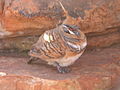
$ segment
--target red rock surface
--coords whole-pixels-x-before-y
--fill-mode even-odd
[[[44,31],[54,27],[59,23],[59,20],[61,20],[62,14],[60,7],[60,6],[56,5],[59,4],[54,0],[52,0],[52,2],[48,0],[45,1],[41,0],[10,0],[2,0],[0,1],[1,7],[0,5],[1,10],[0,19],[0,28],[1,33],[0,34],[0,38],[11,37],[21,36],[26,35],[32,34],[32,35],[44,33],[42,32]],[[55,11],[58,10],[57,12]],[[29,3],[27,2],[29,1]]]
[[[64,13],[59,3],[55,0],[29,0],[29,4],[27,0],[0,0],[0,36],[1,40],[0,41],[4,41],[6,43],[0,43],[1,44],[3,45],[7,43],[8,44],[7,46],[11,46],[6,48],[17,48],[19,47],[15,44],[20,40],[21,40],[21,36],[25,36],[22,38],[26,39],[27,36],[31,35],[31,37],[35,35],[41,35],[44,31],[49,30],[58,26],[58,24],[62,23],[64,18]],[[61,2],[64,6],[70,16],[70,17],[75,18],[69,20],[65,23],[75,24],[79,25],[82,31],[86,33],[88,38],[89,47],[93,48],[96,47],[104,47],[109,46],[116,43],[120,43],[120,0],[78,0],[72,1],[64,0],[60,0]],[[11,38],[11,42],[14,42],[10,45],[11,43],[7,42],[9,39],[8,37],[14,37],[17,39],[16,40],[13,38],[13,41]],[[18,46],[22,49],[22,43]],[[31,43],[30,45],[29,42],[27,46],[31,47]],[[3,49],[5,47],[0,47],[0,48]],[[33,41],[32,43],[36,42],[37,41]],[[25,47],[29,50],[30,48]],[[20,36],[19,40],[18,36]],[[101,42],[105,42],[105,44],[103,43]],[[5,39],[8,38],[8,40]]]
[[[119,65],[120,59],[120,45],[116,45],[109,48],[103,49],[97,49],[92,51],[88,51],[88,49],[79,60],[73,65],[69,68],[72,68],[72,72],[71,72],[67,74],[61,74],[57,73],[55,68],[42,63],[42,62],[37,61],[30,65],[27,64],[28,59],[29,58],[16,53],[8,53],[10,54],[5,53],[1,53],[0,60],[0,90],[111,90],[118,90],[120,89],[119,84],[120,78],[119,80],[120,72],[120,63]]]

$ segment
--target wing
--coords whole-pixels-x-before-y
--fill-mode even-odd
[[[39,58],[49,60],[53,60],[58,59],[64,57],[66,48],[64,45],[64,43],[58,31],[50,30],[52,31],[48,31],[43,34],[35,45],[37,49],[38,51],[39,49]]]

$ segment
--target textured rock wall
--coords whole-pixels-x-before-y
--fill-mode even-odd
[[[62,23],[64,19],[65,16],[63,11],[59,3],[55,0],[45,0],[47,1],[41,0],[29,0],[29,4],[27,0],[0,0],[0,43],[0,49],[6,49],[17,48],[21,50],[29,49],[33,43],[37,41],[38,37],[38,36],[35,35],[41,35],[44,31],[49,30],[58,26],[58,24]],[[81,29],[84,33],[86,33],[88,40],[88,46],[89,48],[102,47],[106,47],[116,43],[120,43],[120,1],[118,0],[92,0],[94,1],[88,0],[75,0],[74,2],[71,0],[61,0],[61,1],[65,8],[68,12],[72,19],[69,20],[65,23],[75,24],[79,25]],[[32,42],[30,41],[32,38]]]
[[[0,54],[0,90],[120,90],[120,49],[119,45],[115,45],[109,48],[101,49],[100,49],[96,51],[95,50],[87,52],[84,53],[80,59],[78,59],[72,66],[68,67],[72,69],[73,70],[69,73],[63,74],[58,73],[55,67],[50,66],[42,63],[43,62],[37,61],[36,61],[32,64],[27,64],[27,62],[29,58],[21,56],[19,53],[12,53],[4,54],[7,56],[4,56]]]

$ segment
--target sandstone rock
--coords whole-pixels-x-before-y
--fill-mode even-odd
[[[37,0],[29,0],[29,2],[28,4],[28,0],[18,0],[20,1],[14,0],[2,0],[0,4],[2,5],[1,7],[2,11],[1,9],[2,14],[0,16],[0,22],[1,30],[0,28],[1,33],[0,34],[0,38],[10,37],[10,36],[12,37],[32,34],[32,35],[36,34],[40,34],[44,31],[54,27],[58,24],[59,24],[60,19],[61,21],[62,13],[60,7],[56,1],[54,0],[52,0],[52,2],[48,0],[47,1]],[[1,3],[4,2],[4,4]]]
[[[95,36],[97,35],[93,36],[89,35],[91,36],[88,36],[88,47],[92,49],[104,47],[108,47],[114,44],[120,43],[120,32],[114,32],[106,34]]]
[[[16,36],[27,35],[31,33],[39,32],[39,34],[41,34],[43,30],[48,30],[54,27],[59,24],[59,22],[63,16],[63,11],[61,8],[60,4],[54,0],[50,1],[49,0],[45,1],[39,0],[30,0],[29,2],[29,4],[27,0],[18,0],[20,1],[14,0],[1,0],[0,5],[1,3],[1,13],[2,13],[0,18],[1,24],[1,31],[5,32],[7,31],[13,35],[14,33],[15,35]],[[93,32],[102,32],[106,30],[107,28],[116,26],[120,26],[120,22],[119,15],[120,12],[119,7],[120,9],[119,2],[120,4],[119,0],[112,0],[106,1],[108,0],[101,0],[99,3],[99,0],[97,0],[93,2],[89,0],[81,1],[83,0],[77,0],[77,1],[73,3],[72,1],[69,2],[65,1],[61,1],[70,14],[71,16],[76,18],[76,21],[86,33]],[[83,19],[80,20],[77,20],[78,17]]]
[[[117,85],[118,87],[119,85],[120,84],[116,84],[116,80],[120,80],[116,77],[119,77],[120,69],[119,71],[120,66],[115,62],[116,57],[120,57],[120,51],[119,53],[120,48],[119,45],[114,47],[98,50],[100,51],[91,51],[84,53],[84,54],[73,66],[69,67],[72,68],[72,72],[71,72],[67,74],[59,74],[54,67],[50,66],[49,66],[38,61],[37,61],[30,65],[27,64],[28,58],[29,57],[24,57],[17,53],[11,53],[3,55],[0,56],[0,89],[3,90],[108,90]]]
[[[120,43],[120,33],[117,29],[114,33],[114,31],[110,33],[108,33],[101,35],[92,34],[91,36],[91,34],[87,34],[88,44],[88,49],[93,49],[97,48],[106,47],[110,46],[114,44]],[[1,39],[0,42],[1,42],[0,45],[0,50],[16,49],[20,51],[30,50],[31,46],[35,43],[36,43],[39,37],[40,36],[28,36],[24,37],[19,37],[11,38]]]
[[[36,35],[41,35],[44,31],[49,30],[56,27],[65,20],[64,18],[65,16],[63,11],[59,3],[55,0],[50,0],[52,1],[46,0],[47,1],[39,0],[29,0],[29,4],[27,0],[1,0],[0,3],[0,37],[2,42],[0,43],[1,49],[13,48],[29,49],[27,46],[31,47],[31,40],[29,43],[27,40],[28,45],[24,48],[25,47],[21,46],[22,44],[17,45],[16,43],[20,43],[24,41],[28,37]],[[64,23],[75,24],[79,25],[82,31],[87,34],[88,38],[89,47],[104,47],[109,46],[113,44],[118,43],[120,42],[119,32],[120,26],[120,1],[118,0],[100,0],[102,1],[97,0],[93,1],[89,0],[76,0],[75,2],[71,1],[61,0],[61,2],[64,6],[69,15],[70,18]],[[18,42],[22,37],[23,41]],[[34,42],[34,39],[32,43],[36,42],[37,37]],[[9,42],[8,40],[12,41],[14,43]],[[9,40],[9,37],[16,37],[14,38],[10,38]],[[104,43],[100,42],[105,42],[105,45]],[[113,33],[115,34],[110,34]]]

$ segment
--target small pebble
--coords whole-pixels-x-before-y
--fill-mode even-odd
[[[5,76],[8,75],[4,72],[0,72],[0,76]]]

